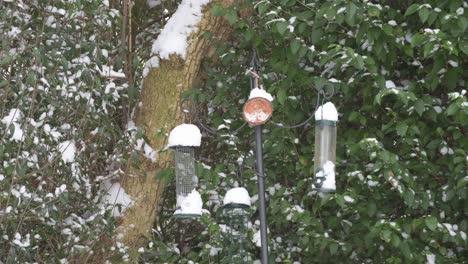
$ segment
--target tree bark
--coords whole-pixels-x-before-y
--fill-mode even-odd
[[[187,51],[187,57],[184,61],[180,56],[173,54],[169,60],[160,60],[159,67],[151,69],[144,82],[141,98],[141,104],[136,113],[136,125],[143,129],[152,148],[157,151],[162,149],[167,143],[167,138],[159,139],[157,135],[161,128],[165,133],[182,122],[181,112],[179,108],[180,96],[185,89],[198,86],[203,80],[199,77],[201,72],[201,64],[204,57],[213,55],[214,50],[210,45],[208,38],[198,38],[203,32],[210,31],[216,38],[225,39],[232,30],[225,18],[211,15],[211,7],[213,3],[218,3],[226,8],[235,4],[236,0],[219,0],[207,5],[203,8],[203,15],[196,31],[190,36]],[[170,151],[158,152],[156,163],[145,159],[136,169],[131,167],[121,179],[122,186],[134,201],[132,206],[126,210],[121,223],[117,230],[117,239],[130,248],[136,249],[141,246],[145,246],[147,241],[151,236],[151,230],[156,219],[160,200],[164,187],[164,182],[158,178],[158,174],[172,163],[172,155]]]

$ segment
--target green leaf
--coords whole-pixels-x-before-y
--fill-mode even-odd
[[[6,65],[13,61],[14,57],[13,56],[9,54],[5,55],[1,54],[4,56],[0,57],[0,66]]]
[[[222,7],[218,4],[214,4],[212,8],[212,12],[213,16],[222,16],[224,15],[224,11]]]
[[[422,116],[422,115],[425,110],[425,104],[423,100],[422,99],[418,99],[415,103],[414,105],[415,111],[420,115],[418,116]]]
[[[424,218],[424,221],[426,225],[431,231],[435,231],[435,230],[437,227],[438,222],[436,217],[432,216],[431,216]]]
[[[376,212],[377,208],[376,203],[372,201],[373,202],[369,202],[367,208],[367,213],[369,216],[373,216]]]
[[[414,47],[418,46],[424,42],[427,38],[428,37],[422,34],[418,33],[419,34],[415,34],[412,38],[411,42],[411,46]]]
[[[411,189],[407,189],[406,191],[405,189],[403,196],[404,196],[404,200],[407,205],[412,206],[414,203],[414,194],[412,190]]]
[[[391,239],[392,231],[388,229],[384,229],[383,231],[382,229],[381,235],[381,239],[387,242],[389,242]]]
[[[468,55],[468,40],[461,40],[459,44],[459,49],[466,55]]]
[[[448,116],[449,116],[453,115],[457,113],[459,109],[459,107],[458,103],[455,102],[455,103],[450,104],[450,105],[447,109],[446,111],[447,115]]]
[[[355,24],[356,13],[357,9],[356,5],[352,2],[349,2],[347,6],[347,12],[345,18],[346,23],[350,26],[354,26]]]
[[[230,25],[234,25],[238,20],[238,17],[236,12],[235,11],[231,11],[227,13],[226,18],[230,24]]]
[[[260,15],[266,13],[266,12],[269,8],[269,2],[264,2],[260,4],[259,4],[258,8],[258,12]]]
[[[430,14],[430,10],[428,8],[424,7],[422,7],[419,11],[418,13],[420,18],[421,22],[424,23],[426,22]]]
[[[419,6],[418,4],[411,4],[413,5],[409,6],[404,15],[404,16],[408,16],[413,14],[418,10]]]
[[[295,39],[294,39],[291,44],[290,49],[291,47],[291,52],[294,54],[296,54],[301,46],[301,44],[299,40]]]
[[[393,247],[398,248],[399,244],[400,246],[401,240],[397,234],[393,233],[391,237],[391,242],[392,246],[395,246]]]
[[[320,28],[318,28],[314,27],[312,30],[312,35],[311,33],[312,40],[311,40],[313,45],[314,44],[315,44],[319,42],[322,36],[323,32],[324,31]]]
[[[398,135],[404,137],[408,129],[408,125],[404,123],[398,123],[396,127],[396,130]]]
[[[288,23],[284,21],[280,21],[276,23],[276,28],[278,32],[283,36],[286,31],[288,26]]]
[[[358,119],[360,115],[358,112],[354,111],[352,112],[351,112],[348,118],[348,121],[352,122],[353,121]]]
[[[458,27],[459,25],[460,31],[465,32],[468,26],[468,20],[463,17],[459,17],[457,23]]]
[[[335,255],[338,249],[338,246],[340,246],[336,243],[331,243],[329,247],[330,253],[331,255]]]
[[[286,89],[282,88],[281,90],[280,88],[277,94],[277,98],[280,104],[283,105],[286,100],[287,96]]]
[[[335,197],[335,199],[337,203],[340,207],[345,207],[345,201],[342,195],[340,195],[336,194]]]

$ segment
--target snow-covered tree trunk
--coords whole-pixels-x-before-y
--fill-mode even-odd
[[[144,84],[141,96],[141,104],[137,110],[135,122],[137,126],[143,129],[149,140],[151,147],[158,152],[168,143],[166,138],[158,138],[158,130],[168,131],[173,127],[182,122],[181,113],[179,106],[181,93],[188,88],[196,86],[202,82],[200,66],[203,58],[211,56],[214,51],[207,38],[200,38],[201,34],[208,31],[218,38],[224,39],[230,34],[229,25],[223,17],[211,15],[211,5],[215,2],[226,8],[237,1],[231,0],[214,1],[204,0],[183,0],[167,24],[154,44],[152,49],[154,57],[148,61],[144,73]],[[132,206],[125,211],[117,236],[118,240],[131,248],[138,248],[146,242],[157,215],[158,206],[164,187],[164,182],[157,177],[160,171],[170,165],[172,161],[172,156],[170,151],[157,153],[155,161],[146,158],[137,169],[130,167],[121,179],[122,188],[131,196],[133,201]]]

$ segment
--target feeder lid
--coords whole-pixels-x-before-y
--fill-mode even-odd
[[[338,113],[334,104],[330,102],[328,102],[318,107],[318,108],[315,113],[315,120],[321,120],[338,121]]]
[[[170,133],[168,141],[168,147],[186,146],[189,147],[199,147],[201,143],[201,135],[200,131],[198,127],[192,124],[181,124],[173,129]]]
[[[226,194],[223,200],[223,203],[225,208],[240,207],[239,205],[243,205],[249,207],[250,207],[250,197],[248,192],[245,188],[241,187],[235,187],[237,188],[230,189]]]

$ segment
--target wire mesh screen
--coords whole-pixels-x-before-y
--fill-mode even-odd
[[[226,223],[226,229],[224,243],[225,241],[225,249],[228,251],[225,258],[223,259],[223,263],[249,263],[251,259],[247,251],[248,222],[249,218],[249,206],[244,206],[235,205],[231,206],[224,206],[224,215]]]
[[[197,178],[195,174],[195,166],[194,147],[175,147],[174,150],[175,163],[176,183],[176,191],[177,195],[187,196],[196,187],[197,183]]]

